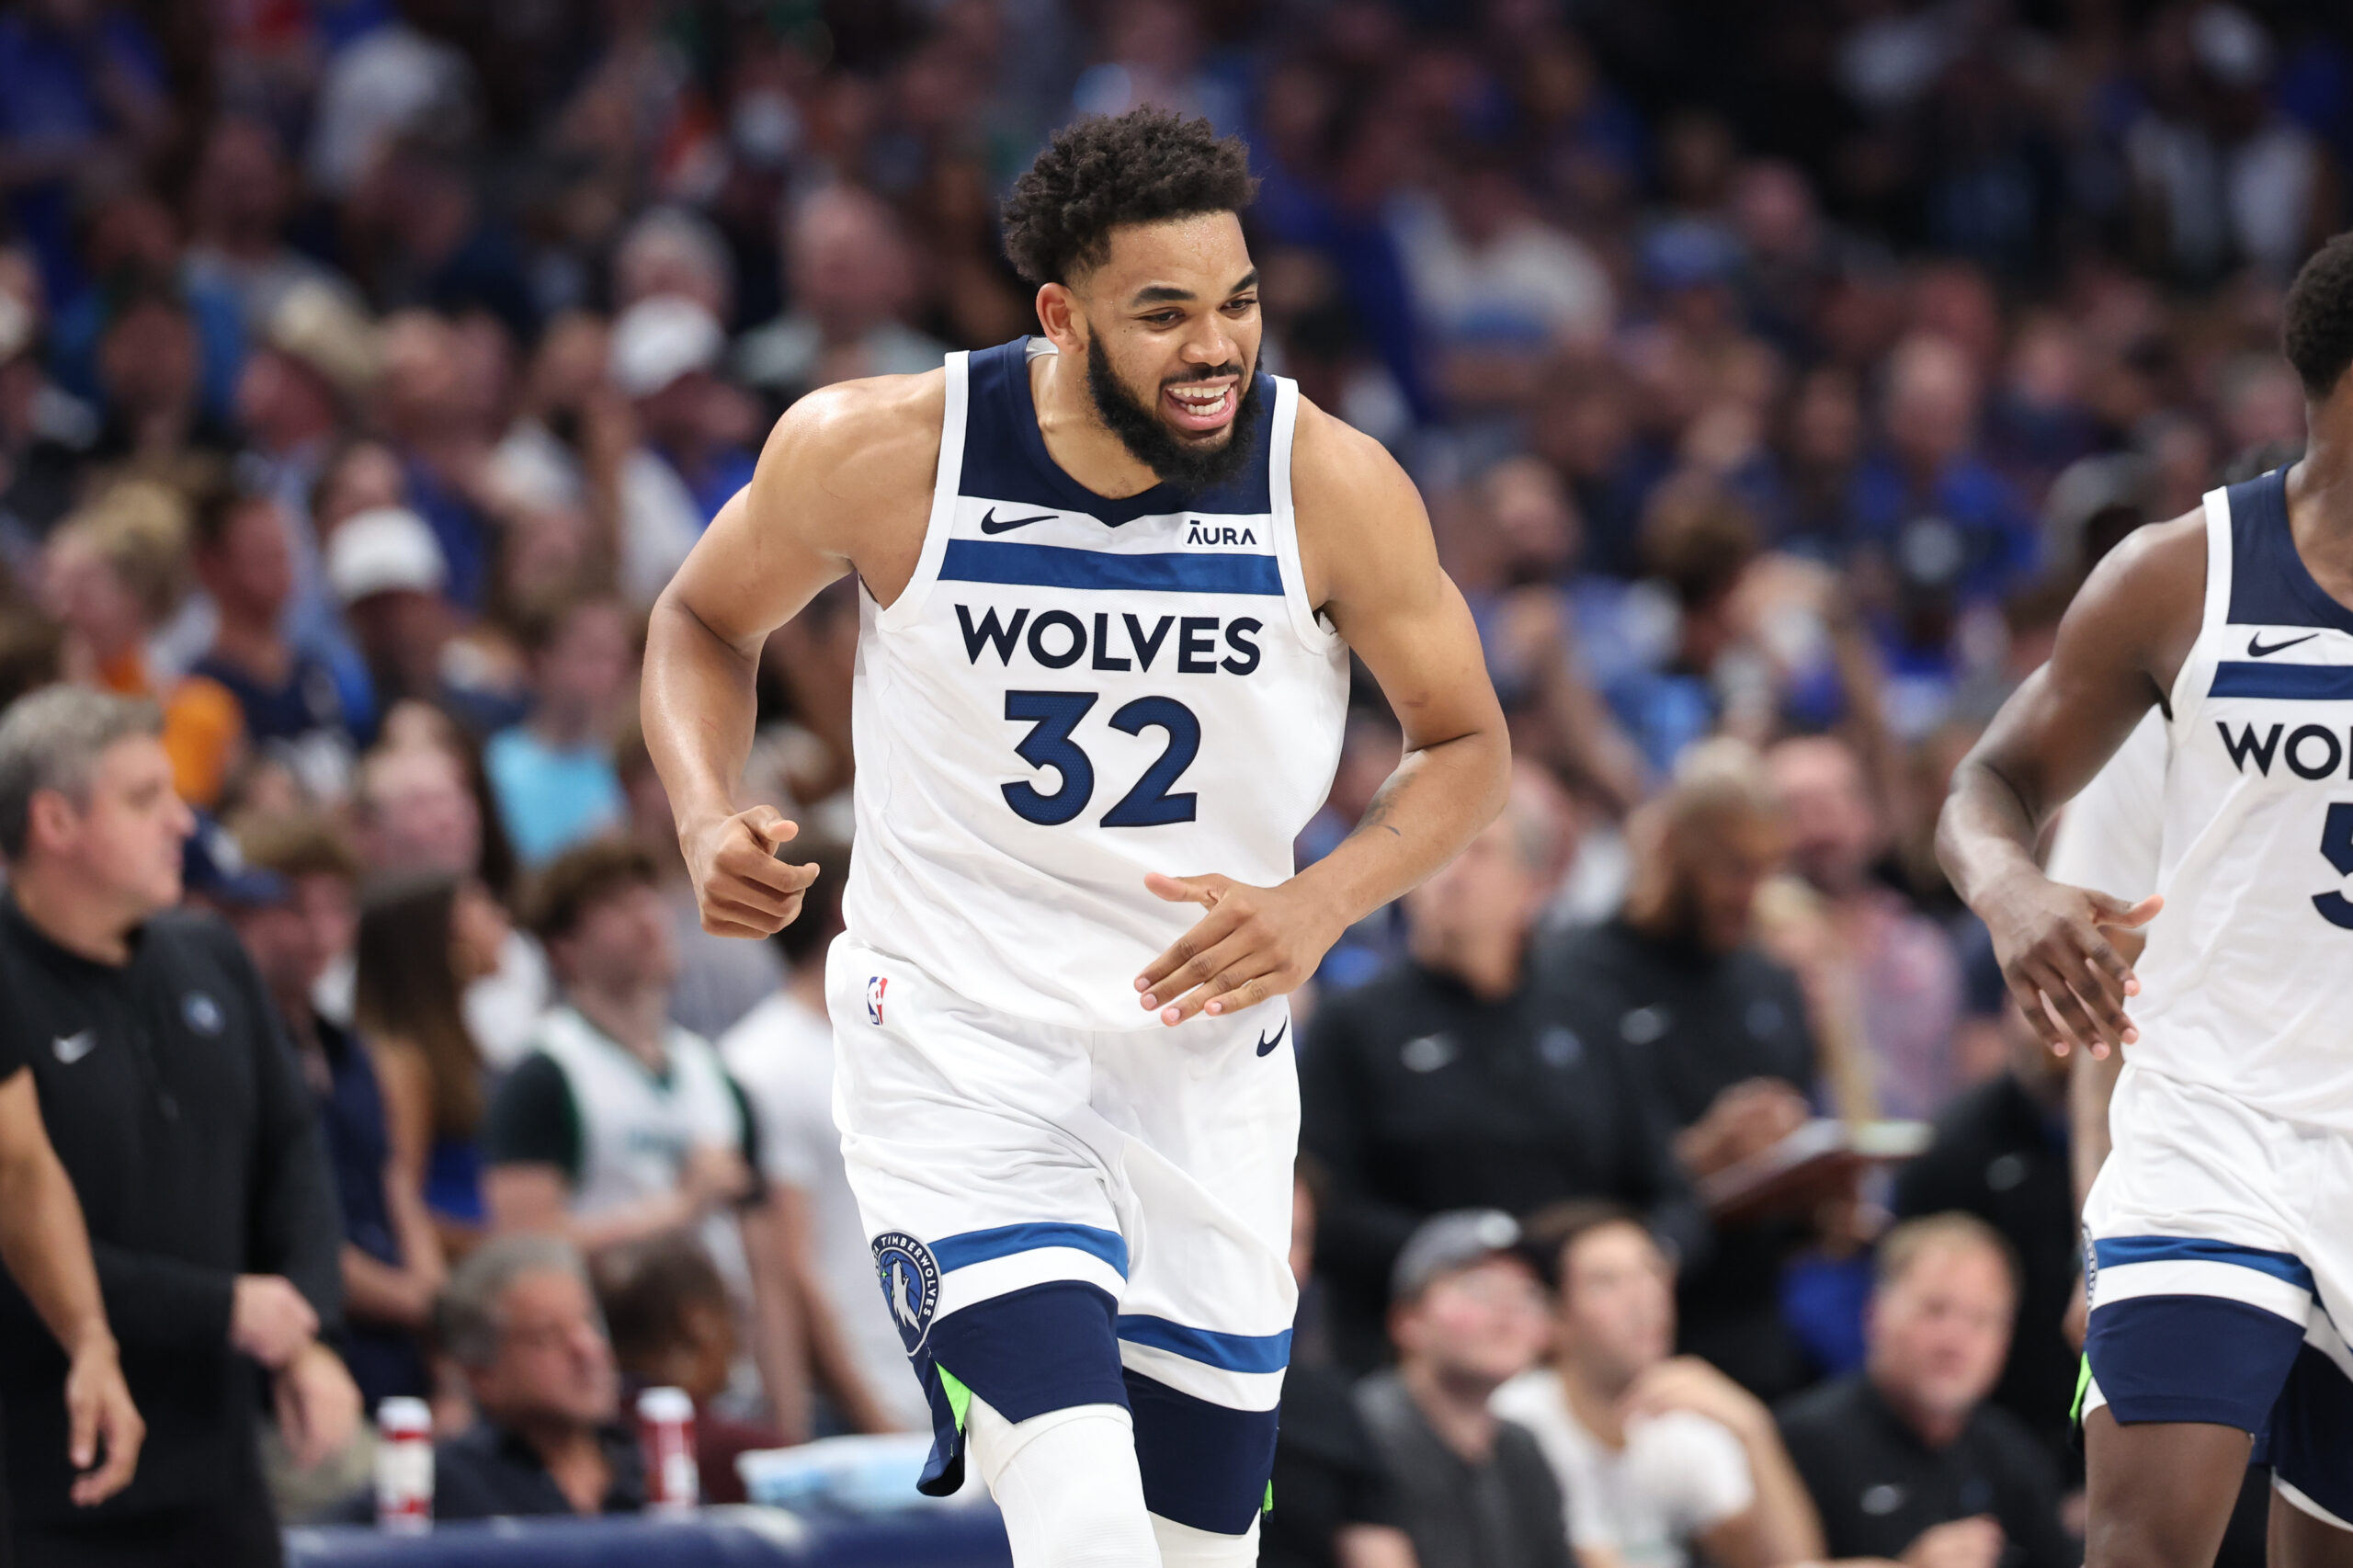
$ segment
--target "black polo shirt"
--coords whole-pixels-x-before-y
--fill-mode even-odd
[[[1642,1212],[1687,1257],[1704,1251],[1711,1232],[1672,1153],[1669,1131],[1612,1033],[1597,1031],[1533,975],[1503,998],[1481,998],[1454,976],[1409,960],[1319,1006],[1301,1046],[1302,1146],[1326,1167],[1332,1187],[1318,1220],[1317,1268],[1332,1289],[1333,1330],[1341,1358],[1362,1368],[1383,1355],[1390,1268],[1398,1251],[1421,1220],[1440,1211],[1479,1206],[1523,1215],[1564,1198],[1612,1198]]]
[[[2029,1429],[2011,1414],[1989,1403],[1979,1406],[1953,1443],[1934,1450],[1887,1404],[1865,1374],[1855,1374],[1802,1395],[1778,1413],[1783,1439],[1822,1518],[1827,1558],[1898,1558],[1931,1527],[1984,1514],[1996,1518],[2007,1540],[2001,1568],[2074,1568],[2082,1561],[2061,1530],[2059,1482],[2051,1458]]]
[[[1615,1041],[1677,1131],[1697,1122],[1722,1091],[1747,1079],[1779,1079],[1809,1095],[1817,1078],[1817,1055],[1803,996],[1792,973],[1753,947],[1721,954],[1688,942],[1656,939],[1614,919],[1540,949],[1540,971],[1562,1017],[1586,1038]],[[1812,1234],[1807,1225],[1775,1220],[1719,1228],[1708,1258],[1678,1278],[1681,1347],[1705,1358],[1764,1399],[1775,1399],[1802,1387],[1813,1376],[1783,1324],[1779,1296],[1782,1265]]]
[[[244,1272],[285,1275],[333,1328],[340,1317],[340,1221],[313,1102],[258,974],[227,926],[208,915],[173,911],[135,932],[126,965],[98,964],[53,944],[0,894],[0,1060],[29,1060],[49,1134],[78,1195],[127,1381],[148,1426],[136,1478],[122,1493],[93,1511],[72,1507],[62,1389],[66,1359],[15,1283],[0,1275],[0,1398],[7,1411],[6,1476],[15,1508],[25,1520],[53,1521],[145,1515],[232,1494],[255,1466],[255,1413],[261,1400],[257,1369],[228,1346],[233,1280]]]
[[[484,1419],[458,1437],[435,1445],[434,1517],[443,1522],[509,1517],[571,1516],[574,1510],[535,1449],[520,1436]],[[642,1450],[627,1426],[614,1423],[598,1428],[598,1441],[611,1472],[600,1514],[636,1514],[647,1505],[647,1487]],[[372,1488],[363,1488],[335,1506],[335,1517],[350,1523],[374,1519],[376,1502]]]

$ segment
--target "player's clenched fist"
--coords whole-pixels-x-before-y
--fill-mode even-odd
[[[1298,988],[1314,971],[1345,926],[1324,904],[1294,883],[1261,888],[1216,874],[1178,878],[1152,873],[1145,878],[1147,889],[1165,902],[1201,903],[1209,912],[1135,979],[1142,1007],[1158,1012],[1162,1023],[1175,1025],[1201,1012],[1221,1017]]]
[[[777,859],[778,848],[797,835],[798,826],[765,804],[725,817],[708,818],[681,832],[680,846],[692,879],[704,930],[716,935],[757,937],[774,934],[798,916],[805,892],[816,877],[815,864],[791,865]]]
[[[1980,903],[2005,980],[2028,1019],[2054,1053],[2063,1054],[2079,1043],[2099,1057],[2139,1038],[2125,1010],[2125,998],[2139,993],[2139,983],[2128,963],[2103,934],[2104,929],[2132,929],[2147,923],[2163,904],[2157,895],[2131,905],[2109,894],[2054,882],[2029,869],[2006,881]]]

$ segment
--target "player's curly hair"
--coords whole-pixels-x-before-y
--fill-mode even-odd
[[[1006,254],[1030,283],[1066,282],[1107,257],[1111,230],[1120,227],[1246,208],[1257,184],[1248,172],[1246,148],[1238,137],[1219,138],[1206,121],[1144,106],[1115,118],[1087,116],[1061,130],[1017,182],[1001,213]]]
[[[2334,236],[2308,259],[2298,273],[2286,296],[2282,327],[2284,355],[2297,371],[2309,396],[2317,401],[2327,397],[2353,359],[2353,232]]]

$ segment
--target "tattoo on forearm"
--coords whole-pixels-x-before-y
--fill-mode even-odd
[[[1401,777],[1392,776],[1376,792],[1356,827],[1348,836],[1352,837],[1377,828],[1388,831],[1394,836],[1402,837],[1402,832],[1388,820],[1393,812],[1394,798],[1402,782]]]

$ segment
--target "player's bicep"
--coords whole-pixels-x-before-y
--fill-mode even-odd
[[[751,482],[724,504],[674,577],[663,598],[668,607],[689,614],[719,639],[748,656],[756,653],[767,633],[797,613],[814,595],[850,568],[836,541],[842,527],[839,500],[825,481],[835,456],[832,433],[813,416],[798,419],[790,412],[770,435]]]
[[[2021,685],[1997,713],[1972,760],[2001,775],[2039,823],[2086,785],[2162,695],[2160,684],[2177,668],[2199,625],[2203,582],[2203,538],[2177,523],[2159,526],[2120,547],[2094,572],[2063,619],[2051,658]]]
[[[1341,427],[1348,445],[1362,449],[1333,453],[1312,470],[1312,487],[1302,484],[1302,528],[1312,530],[1324,570],[1325,614],[1379,685],[1399,720],[1409,750],[1504,727],[1475,622],[1461,594],[1439,563],[1427,512],[1409,478],[1377,443]]]

